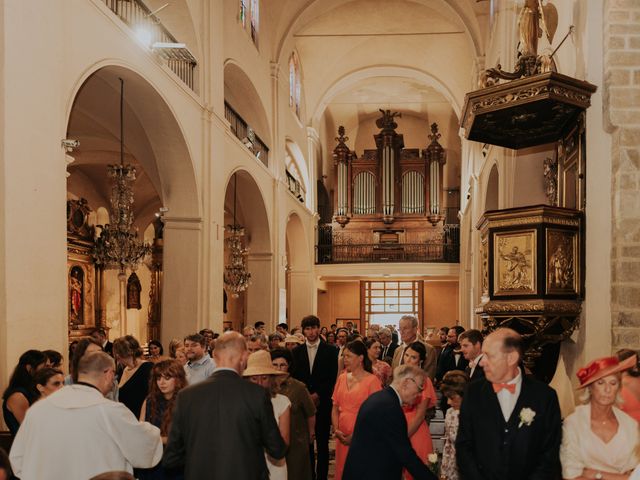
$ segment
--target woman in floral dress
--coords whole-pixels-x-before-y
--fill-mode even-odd
[[[443,454],[440,473],[441,479],[448,480],[459,480],[459,476],[457,468],[455,443],[457,435],[459,422],[459,412],[465,387],[469,380],[468,374],[458,370],[453,370],[446,373],[442,380],[441,391],[446,398],[450,407],[447,411],[445,419],[445,426]]]

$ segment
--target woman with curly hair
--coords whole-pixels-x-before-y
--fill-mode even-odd
[[[166,444],[171,425],[172,417],[178,392],[187,386],[187,382],[184,368],[177,360],[169,359],[160,361],[154,365],[151,374],[149,389],[149,393],[143,404],[140,419],[152,424],[160,429],[163,444]],[[159,465],[151,469],[137,471],[140,480],[165,480],[170,479],[175,480],[183,478],[182,475],[172,473],[165,470]]]

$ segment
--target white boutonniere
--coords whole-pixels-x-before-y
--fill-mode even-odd
[[[428,463],[428,467],[434,475],[439,476],[439,457],[437,453],[432,453],[427,456]]]
[[[537,413],[533,410],[529,408],[524,408],[520,411],[519,416],[520,422],[518,426],[518,428],[520,428],[524,425],[529,427],[532,423],[536,414]]]

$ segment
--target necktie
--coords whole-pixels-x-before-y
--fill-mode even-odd
[[[512,394],[515,394],[516,387],[515,383],[511,384],[507,383],[493,383],[492,385],[495,393],[499,393],[500,391],[504,389],[508,391]]]

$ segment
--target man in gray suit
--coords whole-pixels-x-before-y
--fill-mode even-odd
[[[163,464],[166,469],[184,469],[185,480],[200,480],[206,478],[248,480],[267,480],[269,476],[265,460],[265,452],[275,459],[284,458],[287,448],[280,435],[267,391],[259,385],[243,380],[240,375],[245,368],[248,355],[244,338],[238,332],[227,332],[219,337],[214,352],[217,368],[207,380],[182,390],[178,395],[169,437],[164,454]]]

